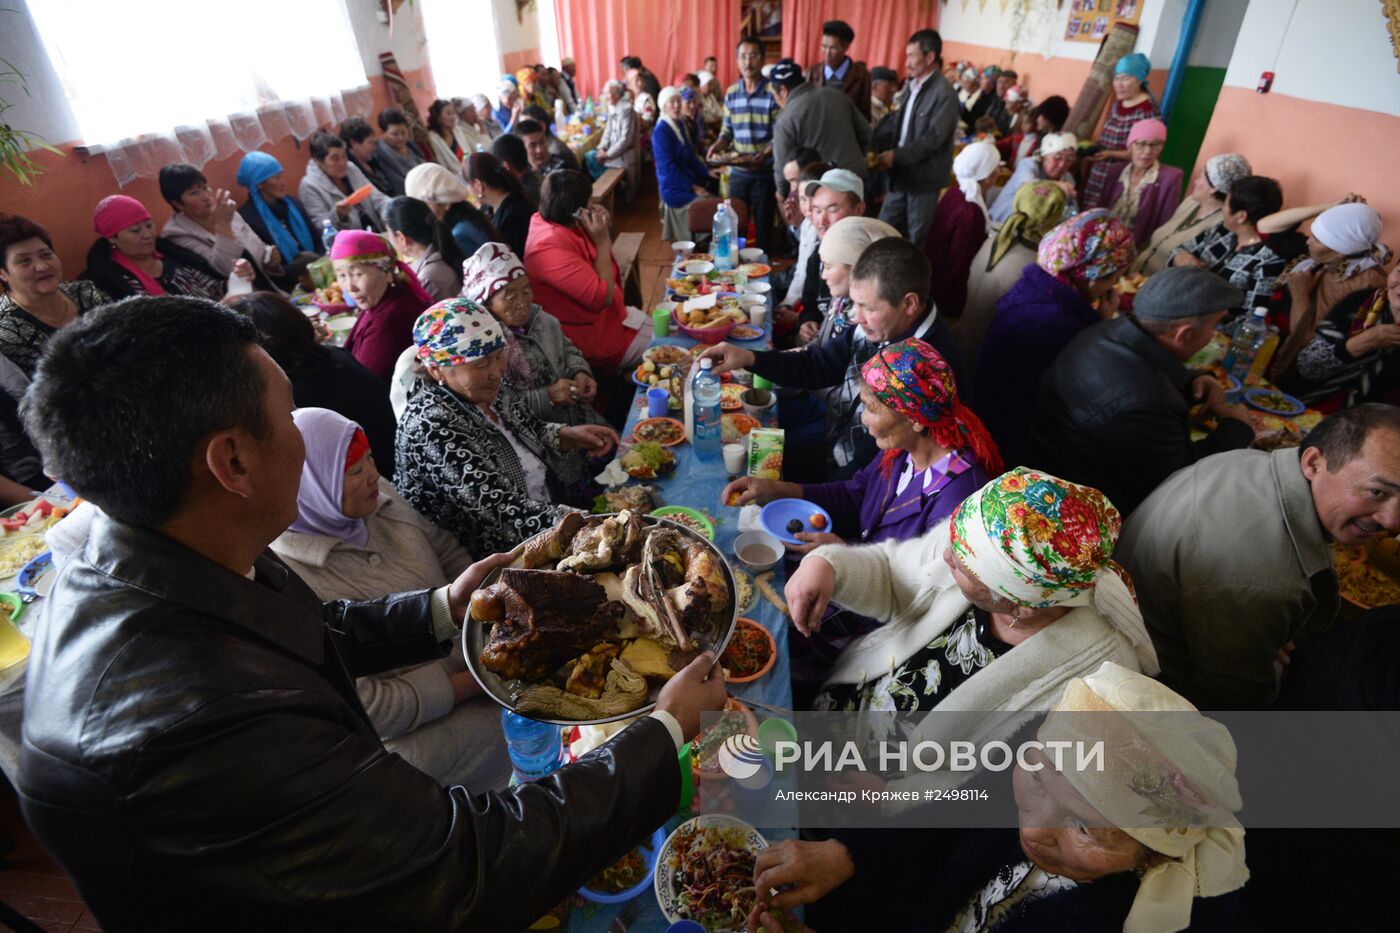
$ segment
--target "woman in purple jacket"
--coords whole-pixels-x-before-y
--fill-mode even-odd
[[[732,481],[721,494],[727,505],[737,492],[737,504],[762,503],[783,497],[802,498],[822,506],[832,517],[832,529],[795,535],[805,543],[788,549],[802,555],[821,544],[911,539],[920,536],[954,511],[964,498],[1002,471],[1001,454],[981,421],[958,398],[952,370],[935,348],[922,340],[909,339],[884,347],[862,366],[862,421],[883,453],[847,481],[808,485],[744,477]]]
[[[1160,163],[1160,156],[1167,138],[1167,127],[1158,119],[1147,119],[1134,124],[1129,135],[1130,161],[1112,165],[1106,178],[1106,196],[1102,204],[1094,205],[1104,207],[1132,229],[1135,243],[1140,248],[1147,244],[1155,230],[1170,219],[1180,204],[1183,174],[1180,169]]]

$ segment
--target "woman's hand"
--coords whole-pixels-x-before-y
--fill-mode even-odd
[[[344,199],[335,203],[334,208],[337,215],[342,220],[347,219],[353,206],[348,204],[346,199]]]
[[[560,443],[563,450],[581,449],[591,454],[602,455],[616,449],[620,440],[615,430],[605,425],[589,424],[565,427],[560,430]]]
[[[783,497],[800,498],[802,494],[801,486],[795,483],[744,476],[730,482],[721,493],[721,504],[725,506],[742,506],[750,503],[761,504]],[[737,494],[737,499],[731,498]]]
[[[750,929],[757,929],[752,924],[757,913],[774,908],[787,909],[815,902],[852,877],[856,871],[849,852],[838,840],[814,842],[789,839],[762,850],[756,856],[754,874],[757,899],[755,913],[750,916]],[[778,894],[769,895],[771,889],[778,889]]]
[[[597,397],[598,384],[591,374],[586,372],[580,372],[575,375],[573,382],[577,390],[577,401],[584,403],[591,403]]]
[[[1183,251],[1175,255],[1172,259],[1170,264],[1176,267],[1195,267],[1204,268],[1206,264],[1202,259],[1188,252]]]
[[[799,545],[786,544],[787,550],[792,553],[805,555],[817,547],[826,544],[844,544],[845,540],[833,533],[827,532],[798,532],[793,536],[804,543]]]
[[[576,386],[573,380],[566,378],[562,378],[547,386],[547,392],[550,402],[555,405],[570,405],[576,403]]]
[[[1348,353],[1355,357],[1360,357],[1382,350],[1400,346],[1400,324],[1378,324],[1364,330],[1347,340],[1345,346]]]
[[[232,272],[239,277],[250,282],[254,280],[255,276],[255,272],[251,263],[246,259],[240,258],[233,263]]]
[[[611,243],[610,224],[610,216],[605,208],[599,205],[588,207],[580,210],[579,222],[588,236],[599,248],[601,253],[603,245]]]
[[[812,321],[808,321],[801,324],[798,331],[798,339],[801,344],[806,345],[811,343],[820,335],[820,324]]]
[[[237,211],[237,206],[229,191],[224,189],[216,189],[214,193],[214,205],[211,218],[215,226],[221,228],[227,226],[231,227],[233,217]]]
[[[808,557],[801,562],[798,569],[788,581],[785,588],[785,595],[794,624],[801,633],[809,637],[818,631],[826,608],[834,592],[836,577],[835,570],[827,560],[819,557]]]
[[[460,627],[464,622],[472,595],[482,584],[486,577],[498,567],[505,567],[513,561],[516,555],[512,552],[504,552],[491,555],[471,565],[448,586],[447,595],[452,617]]]

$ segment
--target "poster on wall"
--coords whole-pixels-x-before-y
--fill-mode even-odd
[[[1065,40],[1100,43],[1115,23],[1137,24],[1140,19],[1143,5],[1148,0],[1071,0],[1071,7],[1065,35]]]

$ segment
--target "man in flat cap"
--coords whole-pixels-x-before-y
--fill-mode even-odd
[[[895,98],[899,88],[899,79],[897,73],[891,68],[880,66],[871,69],[871,81],[870,102],[872,127],[878,124],[888,113],[892,112]]]
[[[1243,304],[1243,291],[1201,268],[1173,268],[1153,276],[1137,294],[1131,314],[1091,326],[1070,342],[1042,381],[1032,429],[1029,463],[1050,473],[1102,490],[1126,517],[1174,472],[1212,454],[1248,446],[1255,434],[1243,405],[1226,403],[1224,389],[1213,376],[1188,369],[1184,363],[1207,344],[1227,311]],[[1215,422],[1214,430],[1201,440],[1192,442],[1190,408],[1202,403],[1205,417]]]

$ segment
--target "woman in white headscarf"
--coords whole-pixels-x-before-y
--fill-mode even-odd
[[[706,70],[695,73],[698,79],[701,103],[701,116],[707,130],[707,135],[717,135],[723,122],[724,108],[721,89],[714,75]]]
[[[1036,736],[1039,742],[1103,743],[1102,767],[1077,768],[1072,753],[1062,758],[1028,747],[1012,778],[1019,827],[1013,830],[927,831],[921,837],[880,831],[844,831],[823,842],[786,841],[763,851],[755,862],[757,891],[782,890],[756,905],[750,929],[799,904],[809,904],[805,919],[819,929],[899,928],[917,914],[922,928],[970,933],[1082,930],[1152,933],[1245,928],[1244,899],[1240,892],[1250,875],[1245,862],[1245,834],[1234,815],[1243,806],[1236,777],[1236,750],[1229,732],[1162,684],[1110,661],[1067,683]]]
[[[968,278],[972,260],[986,240],[988,225],[987,192],[992,188],[1000,160],[1000,154],[992,142],[980,141],[967,145],[954,160],[953,168],[958,187],[950,187],[941,199],[933,217],[923,250],[933,269],[930,296],[940,316],[951,321],[960,317],[966,300]]]
[[[1307,256],[1287,269],[1281,280],[1288,297],[1288,317],[1278,322],[1286,337],[1270,367],[1269,377],[1279,383],[1291,378],[1298,353],[1314,338],[1319,323],[1330,316],[1339,302],[1357,292],[1371,292],[1383,286],[1392,252],[1380,241],[1383,225],[1380,215],[1358,195],[1350,195],[1331,205],[1282,211],[1258,221],[1259,232],[1269,235],[1292,229],[1313,216],[1307,243]]]
[[[652,149],[658,181],[663,239],[669,242],[689,239],[688,205],[698,197],[709,196],[708,185],[711,180],[708,167],[697,157],[695,143],[682,115],[683,100],[679,88],[668,86],[660,92],[660,116],[652,133]]]

